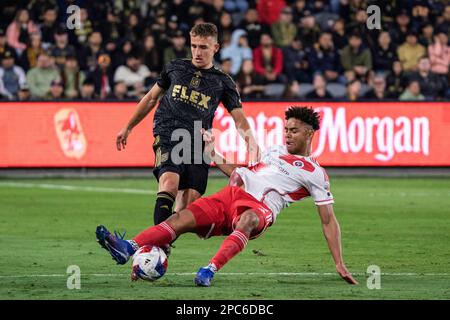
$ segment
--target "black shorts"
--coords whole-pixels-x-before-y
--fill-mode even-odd
[[[197,190],[202,196],[206,191],[209,168],[209,164],[202,162],[202,164],[192,164],[193,161],[187,164],[184,163],[176,164],[172,161],[171,154],[172,148],[176,145],[172,142],[155,135],[155,141],[153,145],[153,148],[155,156],[155,161],[153,173],[158,182],[161,175],[166,172],[171,172],[176,173],[180,176],[180,180],[178,188],[179,190],[192,189]]]

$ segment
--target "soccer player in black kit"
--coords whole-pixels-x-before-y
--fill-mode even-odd
[[[229,75],[216,68],[213,64],[214,55],[219,49],[217,38],[218,31],[216,25],[209,23],[202,23],[193,27],[190,32],[192,59],[176,59],[165,65],[156,83],[138,104],[137,109],[125,127],[118,133],[116,142],[118,150],[125,148],[128,136],[136,125],[145,118],[160,100],[160,102],[154,116],[153,131],[155,141],[153,146],[155,154],[155,167],[153,172],[159,183],[157,197],[154,212],[154,223],[158,224],[166,220],[172,213],[173,204],[176,200],[175,212],[178,212],[203,195],[206,189],[209,165],[203,161],[203,146],[200,154],[194,147],[194,140],[202,141],[200,129],[211,129],[215,111],[221,101],[232,117],[239,133],[246,140],[251,162],[257,162],[259,155],[259,149],[246,118],[242,110],[240,97],[235,84]],[[192,153],[189,160],[182,163],[175,161],[171,151],[181,141],[171,141],[172,133],[177,129],[186,129],[190,136]],[[201,121],[201,128],[197,127]],[[195,126],[194,121],[199,121]]]

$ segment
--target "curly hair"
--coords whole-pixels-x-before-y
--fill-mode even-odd
[[[301,106],[303,107],[297,106],[292,106],[288,108],[288,109],[285,113],[285,119],[287,120],[291,118],[294,118],[312,126],[313,130],[316,131],[320,129],[320,117],[318,113],[314,111],[315,110],[311,107]]]

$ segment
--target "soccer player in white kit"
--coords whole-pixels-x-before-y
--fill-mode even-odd
[[[315,201],[322,224],[323,231],[336,267],[337,273],[350,284],[358,284],[345,266],[342,255],[340,227],[333,210],[333,197],[330,191],[330,184],[326,172],[311,155],[311,143],[315,131],[319,130],[319,115],[310,107],[291,107],[285,113],[286,123],[285,128],[286,146],[271,146],[262,154],[261,161],[250,167],[242,167],[226,162],[221,156],[214,152],[214,138],[208,133],[204,132],[204,139],[212,158],[220,169],[230,177],[229,185],[213,195],[198,199],[160,224],[149,228],[130,240],[124,240],[112,234],[103,226],[97,227],[97,238],[102,247],[108,250],[117,263],[124,264],[139,247],[146,245],[164,246],[183,233],[192,232],[203,238],[208,238],[212,236],[227,235],[218,251],[207,266],[199,269],[194,281],[199,286],[210,286],[214,275],[218,271],[231,259],[244,249],[249,239],[255,239],[274,223],[282,209],[309,196]],[[138,276],[132,272],[132,279],[136,280]]]

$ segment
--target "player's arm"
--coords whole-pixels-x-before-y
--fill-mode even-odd
[[[317,205],[319,215],[320,215],[323,230],[327,243],[336,266],[336,269],[339,275],[346,281],[351,284],[359,284],[352,276],[345,266],[342,255],[341,236],[340,227],[338,222],[335,216],[332,204],[328,204],[324,205]]]
[[[229,177],[232,173],[234,169],[241,166],[231,163],[227,163],[226,159],[219,153],[215,151],[215,138],[210,131],[206,131],[205,129],[200,129],[203,136],[203,140],[205,141],[205,151],[221,171]]]
[[[131,132],[133,128],[143,120],[151,111],[156,105],[161,96],[164,94],[164,89],[157,84],[155,84],[147,94],[142,98],[138,104],[135,112],[127,124],[117,135],[116,141],[117,149],[120,150],[125,148],[128,136]]]
[[[234,121],[239,134],[244,140],[247,144],[249,155],[249,159],[250,163],[257,163],[260,159],[260,149],[253,134],[247,119],[244,113],[241,108],[234,108],[230,113]]]

